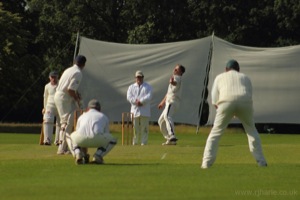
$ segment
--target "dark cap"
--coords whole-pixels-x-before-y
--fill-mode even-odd
[[[100,111],[101,106],[99,101],[95,99],[91,99],[93,100],[90,100],[88,104],[88,108],[92,108],[96,109]]]
[[[239,64],[236,60],[232,59],[228,61],[226,65],[226,68],[231,69],[233,69],[239,71]]]
[[[75,62],[80,65],[84,65],[86,62],[86,57],[82,55],[77,55],[75,59]]]
[[[49,76],[53,77],[54,76],[58,77],[59,75],[57,71],[51,71],[49,74]]]

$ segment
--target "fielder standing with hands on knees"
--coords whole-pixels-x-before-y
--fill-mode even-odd
[[[78,92],[78,89],[82,79],[82,71],[85,66],[86,62],[86,57],[82,55],[77,55],[74,61],[74,65],[66,69],[63,73],[61,77],[58,85],[56,91],[54,99],[61,121],[60,142],[58,149],[57,154],[61,155],[66,153],[67,146],[66,139],[66,134],[69,135],[72,130],[72,126],[70,126],[71,122],[71,115],[77,107],[80,107],[80,96]]]
[[[170,77],[167,93],[163,99],[158,106],[159,109],[165,108],[159,118],[158,123],[161,131],[163,135],[166,140],[162,145],[176,145],[177,143],[175,142],[179,139],[177,139],[175,134],[173,116],[177,111],[179,108],[179,106],[181,99],[182,84],[181,80],[182,76],[185,72],[185,67],[179,64],[177,64],[174,69],[171,78]]]
[[[212,96],[212,104],[217,108],[213,127],[207,139],[202,162],[201,168],[206,169],[212,166],[216,159],[218,147],[218,143],[228,124],[234,116],[240,119],[247,134],[250,151],[254,157],[258,165],[262,167],[267,166],[267,163],[263,154],[260,138],[254,123],[253,116],[252,87],[251,81],[245,74],[241,73],[239,63],[235,60],[229,60],[225,68],[225,72],[217,76],[214,81],[211,94]]]

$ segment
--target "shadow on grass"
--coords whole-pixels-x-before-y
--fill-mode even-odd
[[[230,147],[235,146],[237,145],[227,144],[222,144],[218,146],[223,147]]]
[[[91,166],[147,166],[162,165],[162,163],[107,163],[101,164],[90,163],[86,164],[82,164],[82,166],[86,165]]]

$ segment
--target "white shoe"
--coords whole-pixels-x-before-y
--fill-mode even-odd
[[[207,169],[211,167],[213,165],[210,163],[206,162],[202,162],[201,168],[203,169]]]
[[[65,155],[69,155],[73,153],[70,152],[72,151],[66,150],[64,152]]]
[[[51,142],[49,138],[45,138],[47,139],[43,142],[44,145],[49,146],[51,145]]]
[[[64,155],[64,150],[61,144],[58,146],[57,154],[60,155]]]
[[[202,165],[201,168],[204,169],[208,169],[210,167],[207,165]]]
[[[61,150],[63,151],[59,150],[57,151],[57,155],[68,155],[72,154],[68,149],[67,151]]]
[[[168,140],[165,142],[161,144],[164,145],[176,145],[177,144],[176,141],[172,141]]]
[[[76,154],[75,155],[75,164],[77,165],[84,164],[84,163],[83,160],[84,162],[82,154],[80,153]]]
[[[59,146],[59,141],[57,139],[54,143],[55,146]]]
[[[59,144],[57,152],[57,155],[67,155],[72,153],[68,150],[68,148],[67,147],[63,147],[63,145],[61,144]]]
[[[51,143],[46,141],[47,142],[42,143],[47,146],[51,146]]]

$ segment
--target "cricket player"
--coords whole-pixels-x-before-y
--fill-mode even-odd
[[[74,61],[74,65],[66,69],[63,73],[61,77],[58,85],[56,91],[54,99],[56,107],[57,107],[61,122],[60,142],[57,153],[59,155],[67,153],[66,151],[67,147],[66,140],[66,134],[70,134],[72,130],[71,121],[71,116],[75,109],[80,107],[80,96],[78,92],[78,89],[82,79],[82,74],[81,70],[85,67],[86,61],[86,57],[82,55],[78,55]]]
[[[54,121],[56,120],[55,139],[54,144],[57,145],[58,143],[58,138],[60,130],[60,119],[55,105],[54,98],[58,82],[58,72],[54,71],[51,71],[49,75],[49,83],[46,84],[44,89],[44,93],[43,97],[44,99],[43,103],[44,107],[42,111],[43,117],[43,127],[44,139],[43,144],[46,145],[51,145],[53,132]]]
[[[185,67],[179,64],[177,64],[174,69],[171,78],[170,77],[167,93],[163,99],[158,106],[159,109],[162,109],[164,105],[165,106],[163,111],[159,118],[158,123],[161,131],[163,135],[166,140],[162,145],[177,145],[176,141],[178,140],[176,137],[175,133],[173,117],[176,112],[179,108],[180,103],[181,99],[182,83],[181,79],[183,74],[185,73]]]
[[[204,169],[211,167],[216,159],[218,147],[218,143],[228,124],[234,116],[240,119],[247,134],[250,151],[254,157],[259,167],[260,166],[267,166],[267,163],[263,154],[260,138],[255,126],[253,118],[252,87],[251,80],[244,74],[239,72],[240,68],[238,62],[235,60],[229,60],[225,68],[225,72],[217,76],[214,81],[211,94],[212,96],[212,103],[217,109],[213,127],[207,139],[203,157],[202,166],[200,166]]]
[[[129,87],[127,91],[127,100],[131,105],[131,113],[133,113],[134,117],[133,123],[134,127],[133,145],[134,145],[138,144],[139,140],[139,136],[141,138],[140,141],[142,146],[147,144],[148,140],[149,126],[149,119],[151,115],[151,110],[152,88],[148,83],[144,82],[144,75],[142,71],[136,71],[135,76],[136,81],[132,84]]]
[[[98,100],[93,99],[89,101],[87,111],[81,115],[78,119],[76,127],[76,131],[75,131],[70,135],[69,139],[67,134],[67,139],[71,141],[71,146],[74,152],[75,156],[75,164],[85,164],[89,162],[89,154],[87,153],[88,149],[86,148],[98,148],[93,156],[92,163],[99,164],[104,164],[103,157],[109,153],[117,143],[117,139],[112,136],[109,131],[109,121],[107,117],[101,111],[101,106]]]

